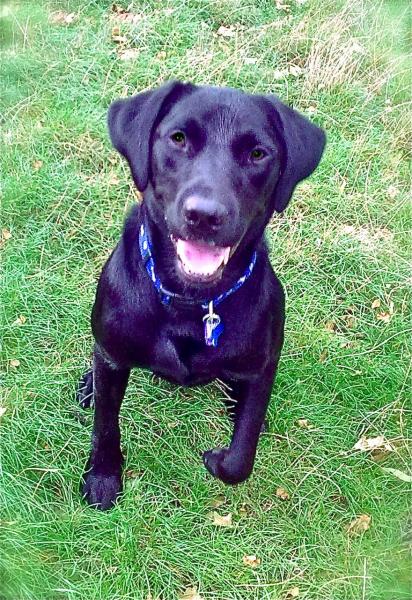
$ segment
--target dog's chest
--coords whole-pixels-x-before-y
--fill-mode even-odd
[[[205,343],[204,339],[188,334],[184,332],[166,328],[158,337],[155,344],[152,363],[150,367],[156,374],[173,381],[181,385],[191,385],[205,383],[214,379],[217,375],[217,354],[216,349],[208,348]]]

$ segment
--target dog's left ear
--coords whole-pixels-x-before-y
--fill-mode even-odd
[[[177,81],[171,81],[154,90],[141,93],[129,98],[116,100],[109,108],[108,117],[108,126],[111,140],[114,146],[128,161],[134,181],[139,191],[143,192],[148,184],[150,173],[150,158],[151,138],[155,127],[167,107],[187,93],[191,93],[195,86]]]
[[[289,202],[296,186],[300,181],[308,177],[315,169],[319,163],[326,143],[326,137],[323,130],[311,122],[298,112],[282,103],[276,96],[265,96],[264,99],[269,120],[273,125],[276,133],[277,139],[281,146],[281,173],[275,189],[272,207],[278,212],[283,211]]]

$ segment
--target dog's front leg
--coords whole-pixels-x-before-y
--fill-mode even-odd
[[[234,430],[229,448],[218,448],[204,452],[203,459],[206,467],[211,474],[228,484],[237,484],[247,479],[252,473],[259,438],[264,423],[277,365],[272,363],[266,367],[260,376],[247,381],[232,381],[228,382],[233,391],[231,395],[234,401]]]
[[[121,490],[121,473],[123,459],[120,446],[119,411],[127,385],[130,369],[119,369],[105,360],[97,348],[95,349],[93,363],[94,427],[93,428],[91,453],[84,476],[83,493],[88,503],[102,510],[106,510],[112,506]]]

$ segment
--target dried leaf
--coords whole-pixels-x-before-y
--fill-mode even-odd
[[[325,324],[325,328],[327,331],[334,332],[336,329],[336,323],[332,321],[327,321]]]
[[[18,326],[23,325],[26,321],[27,320],[25,316],[24,315],[20,315],[12,324],[14,326]]]
[[[121,31],[119,26],[114,26],[111,31],[111,38],[115,43],[119,43],[119,44],[127,42],[127,38],[125,36],[121,35]]]
[[[395,199],[399,192],[398,188],[396,186],[392,185],[390,185],[387,189],[387,193],[390,199]]]
[[[4,415],[7,409],[5,408],[7,407],[4,407],[0,406],[0,418]]]
[[[276,497],[280,498],[282,501],[286,501],[290,499],[290,494],[282,487],[278,487],[276,491]]]
[[[251,508],[248,504],[244,503],[242,503],[242,504],[238,511],[239,515],[243,517],[247,516],[252,513],[252,509]]]
[[[117,572],[119,567],[112,565],[114,566],[109,566],[107,567],[107,571],[109,574],[113,574]]]
[[[406,473],[397,469],[387,467],[387,468],[382,467],[382,470],[391,474],[396,477],[402,481],[409,483],[412,483],[412,475],[409,475]]]
[[[220,495],[211,501],[211,506],[214,508],[218,508],[226,503],[226,499],[225,496],[221,495]]]
[[[243,564],[252,568],[255,568],[259,566],[262,560],[255,555],[244,555],[242,561],[243,559]]]
[[[114,18],[117,18],[125,22],[136,23],[142,19],[142,15],[131,12],[129,9],[126,9],[121,6],[117,4],[112,4],[111,10],[113,14]]]
[[[11,360],[10,361],[10,365],[11,367],[15,367],[16,368],[20,366],[20,361],[17,359],[13,359]]]
[[[371,517],[366,514],[362,514],[354,519],[346,528],[347,532],[351,535],[359,535],[363,533],[369,529],[371,522]]]
[[[180,595],[178,596],[179,600],[203,600],[203,599],[197,591],[197,587],[189,587]]]
[[[386,324],[388,324],[390,322],[391,318],[391,314],[388,312],[381,312],[376,315],[377,320],[384,322]]]
[[[376,437],[368,438],[366,436],[362,436],[356,443],[353,447],[354,450],[358,450],[362,452],[369,452],[383,449],[384,450],[390,452],[394,450],[394,447],[387,441],[385,437],[381,435]]]
[[[1,234],[3,240],[9,240],[12,236],[11,232],[8,229],[4,228],[3,227]]]
[[[50,14],[49,20],[52,24],[66,26],[71,25],[77,18],[76,13],[68,13],[64,11],[57,11]]]
[[[125,473],[125,477],[129,479],[135,479],[139,477],[139,471],[138,471],[131,469],[127,469]]]
[[[156,55],[159,60],[165,60],[167,56],[167,55],[165,51],[161,51],[156,54],[158,55]]]
[[[140,53],[139,49],[135,48],[127,48],[129,49],[124,49],[119,51],[118,54],[120,60],[128,61],[129,60],[134,60],[138,57]]]
[[[313,427],[313,425],[306,419],[298,419],[297,422],[297,424],[300,428],[305,429],[312,429]]]
[[[212,521],[213,519],[213,524],[220,527],[225,527],[229,528],[233,526],[232,521],[232,513],[228,513],[227,515],[219,515],[215,510],[211,515]]]
[[[319,362],[321,363],[325,362],[325,361],[328,356],[328,350],[326,349],[324,349],[321,353],[319,357]]]
[[[348,314],[350,315],[345,315],[343,318],[343,320],[345,324],[348,329],[352,329],[356,327],[356,318],[352,315]]]
[[[299,587],[295,586],[296,587],[291,588],[286,592],[285,599],[289,599],[296,598],[299,596],[300,591]]]
[[[113,173],[111,173],[109,178],[108,180],[108,184],[111,185],[117,185],[121,182],[120,181],[117,175]]]
[[[39,170],[43,165],[43,161],[39,160],[35,160],[32,162],[32,166],[34,170]]]
[[[275,0],[276,9],[278,10],[282,10],[288,12],[290,11],[290,6],[291,5],[287,4],[281,0]]]
[[[231,27],[226,27],[222,25],[223,26],[220,26],[216,33],[217,33],[218,36],[226,37],[227,38],[233,37],[237,34],[234,28],[230,26]]]
[[[379,308],[381,305],[380,299],[375,299],[372,303],[371,308],[374,309]]]
[[[291,65],[289,68],[289,74],[295,77],[297,77],[303,73],[304,71],[300,66],[296,65]]]

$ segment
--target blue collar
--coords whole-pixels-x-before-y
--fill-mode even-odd
[[[219,305],[223,301],[239,289],[251,275],[255,266],[257,257],[256,251],[254,251],[250,262],[243,274],[231,288],[212,299],[197,301],[201,308],[208,311],[203,317],[204,328],[205,345],[217,347],[219,336],[223,333],[224,326],[220,316],[214,312],[214,307]],[[163,286],[155,271],[155,263],[148,228],[146,224],[141,224],[139,231],[139,246],[142,259],[147,273],[158,293],[163,304],[168,305],[174,300],[182,301],[186,304],[194,304],[190,301],[182,295],[171,292],[165,288]]]

